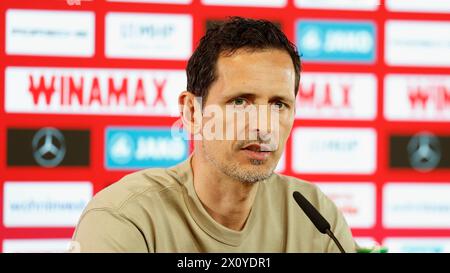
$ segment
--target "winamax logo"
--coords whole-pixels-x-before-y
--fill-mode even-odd
[[[296,43],[304,61],[319,62],[336,62],[359,63],[371,63],[375,62],[376,52],[376,35],[375,24],[370,21],[344,21],[312,20],[300,20],[296,22]]]
[[[186,88],[186,80],[185,71],[179,70],[138,70],[116,69],[48,68],[7,67],[5,88],[6,92],[5,105],[6,112],[13,113],[76,114],[109,115],[173,116],[178,116],[178,94]]]
[[[374,75],[370,74],[346,73],[307,73],[302,73],[302,77],[296,103],[296,118],[303,119],[331,119],[354,120],[372,120],[376,117],[377,107],[377,81]]]
[[[426,121],[430,122],[439,121],[450,121],[450,75],[428,75],[396,74],[390,74],[385,77],[384,86],[385,95],[384,112],[386,119],[396,121]]]
[[[153,128],[139,127],[109,127],[106,129],[105,154],[105,167],[108,169],[138,169],[154,167],[171,167],[181,162],[187,158],[189,154],[189,149],[187,137],[182,132],[179,136],[174,136],[170,127],[157,127]]]

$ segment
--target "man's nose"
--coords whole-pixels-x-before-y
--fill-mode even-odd
[[[256,129],[258,141],[259,140],[266,143],[272,142],[271,141],[273,137],[272,132],[268,130],[264,130]]]
[[[278,127],[278,123],[276,116],[277,113],[272,112],[270,106],[266,105],[260,105],[255,109],[256,113],[250,117],[249,124],[249,129],[251,134],[253,134],[253,138],[262,140],[262,141],[266,142],[270,141]]]

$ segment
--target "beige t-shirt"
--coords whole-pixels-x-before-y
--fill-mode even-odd
[[[168,169],[156,168],[147,169],[130,174],[96,194],[83,213],[76,228],[73,239],[78,246],[77,250],[83,252],[339,252],[337,246],[327,235],[321,234],[298,206],[292,196],[293,191],[300,191],[322,214],[330,222],[333,232],[347,252],[355,252],[355,244],[347,223],[332,201],[325,196],[315,185],[292,177],[274,174],[267,180],[260,182],[252,209],[245,225],[241,231],[234,231],[216,222],[205,210],[194,189],[192,171],[190,161],[191,157],[177,166]]]

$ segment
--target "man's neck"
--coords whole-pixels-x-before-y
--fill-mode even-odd
[[[242,230],[249,215],[255,199],[258,186],[259,183],[243,183],[223,174],[218,170],[208,161],[202,158],[198,153],[194,153],[192,160],[192,167],[194,175],[194,188],[201,202],[206,210],[215,221],[230,229],[239,231]]]

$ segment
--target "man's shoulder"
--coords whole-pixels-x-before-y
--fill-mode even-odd
[[[154,194],[158,194],[167,190],[179,190],[180,184],[173,172],[169,169],[161,168],[149,168],[138,171],[126,175],[116,182],[99,191],[93,198],[88,205],[85,210],[98,209],[105,209],[119,211],[124,207],[137,200],[144,198],[151,200]]]

